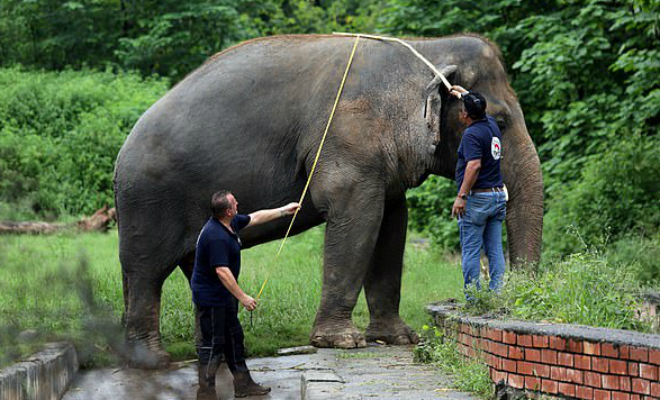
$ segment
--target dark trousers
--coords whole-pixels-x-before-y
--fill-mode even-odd
[[[212,364],[219,364],[223,354],[228,366],[233,375],[237,372],[244,372],[248,371],[245,361],[244,334],[238,316],[237,301],[232,301],[227,306],[221,307],[197,307],[199,314],[201,337],[201,341],[197,346],[199,362],[201,366],[209,366]]]

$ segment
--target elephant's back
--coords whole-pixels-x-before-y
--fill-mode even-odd
[[[193,160],[195,165],[200,163],[219,170],[230,169],[234,164],[246,161],[254,162],[254,154],[280,157],[296,148],[300,134],[323,124],[342,73],[348,54],[336,57],[331,53],[350,53],[350,41],[320,36],[294,36],[257,39],[231,48],[213,57],[178,84],[143,114],[124,143],[117,160],[117,179],[121,181],[121,175],[143,173],[176,165],[178,169],[184,168]],[[328,39],[337,42],[336,46],[327,44]]]

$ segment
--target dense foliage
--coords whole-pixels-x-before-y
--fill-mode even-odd
[[[461,31],[474,31],[487,35],[499,44],[510,68],[511,81],[525,111],[527,124],[541,157],[546,189],[545,252],[565,254],[579,249],[580,241],[573,235],[567,235],[567,228],[578,232],[582,241],[592,244],[604,240],[616,241],[632,233],[651,235],[659,228],[660,181],[657,177],[657,158],[660,138],[657,132],[660,127],[660,1],[609,1],[593,0],[537,2],[511,0],[498,2],[450,0],[436,4],[425,0],[398,1],[384,15],[391,33],[401,34],[443,35]],[[442,243],[449,242],[447,220],[431,213],[421,214],[418,209],[416,216],[427,220],[417,224],[424,227]],[[446,184],[433,181],[419,192],[410,194],[411,204],[435,202],[433,196],[446,190]],[[451,201],[444,200],[444,208],[451,207]]]
[[[0,70],[0,142],[0,213],[4,218],[19,219],[37,213],[46,216],[89,214],[104,205],[113,205],[112,177],[116,155],[126,136],[143,111],[159,98],[167,89],[167,81],[162,79],[144,79],[134,74],[115,74],[108,72],[74,71],[35,73],[12,68]]]
[[[658,164],[660,107],[660,1],[656,0],[553,0],[549,1],[487,0],[267,0],[260,2],[240,0],[143,1],[123,0],[6,0],[0,3],[0,67],[20,64],[24,69],[9,68],[1,73],[3,103],[0,107],[1,203],[30,205],[41,214],[84,213],[111,199],[109,179],[116,150],[138,115],[165,90],[165,80],[150,77],[145,81],[120,71],[134,70],[143,77],[161,76],[173,84],[212,54],[248,38],[274,34],[349,31],[375,32],[403,36],[438,36],[468,31],[481,33],[500,45],[507,64],[512,84],[521,101],[529,129],[541,156],[546,190],[545,247],[548,253],[565,254],[579,249],[580,242],[593,243],[623,240],[633,235],[653,236],[660,226]],[[409,195],[412,226],[427,233],[446,247],[457,247],[455,223],[448,217],[453,195],[452,182],[435,177]],[[44,72],[28,72],[23,69],[67,71],[60,76]],[[568,228],[579,233],[580,240],[566,233]]]

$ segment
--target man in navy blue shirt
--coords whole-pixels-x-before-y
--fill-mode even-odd
[[[217,399],[215,391],[215,376],[220,363],[220,357],[223,353],[228,366],[234,377],[235,398],[267,394],[272,389],[256,384],[252,379],[245,361],[244,339],[243,331],[238,318],[238,301],[249,311],[255,310],[257,304],[255,300],[244,292],[238,284],[241,242],[239,232],[246,227],[262,224],[283,216],[294,214],[299,207],[299,203],[291,203],[281,208],[257,211],[248,215],[238,214],[237,209],[238,203],[232,193],[225,191],[220,191],[212,195],[211,204],[212,216],[204,226],[197,240],[195,263],[191,283],[193,301],[198,308],[201,340],[198,344],[199,372],[199,389],[197,395],[198,400]]]
[[[502,148],[502,138],[501,133],[494,119],[486,113],[487,102],[483,96],[476,92],[469,92],[456,84],[450,92],[462,100],[459,119],[468,127],[464,131],[458,151],[458,160],[456,170],[456,180],[458,188],[458,194],[453,205],[452,216],[458,217],[462,255],[462,266],[465,288],[472,284],[479,290],[480,260],[481,250],[484,249],[489,261],[490,289],[496,291],[501,288],[505,269],[505,264],[502,243],[502,224],[506,215],[506,196],[500,169],[500,163]],[[466,292],[467,299],[472,300],[471,296]]]

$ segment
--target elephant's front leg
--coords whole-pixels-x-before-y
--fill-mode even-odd
[[[325,245],[323,279],[322,297],[310,338],[311,343],[318,347],[331,347],[350,348],[367,346],[364,337],[352,323],[352,313],[362,287],[376,243],[384,206],[382,196],[368,195],[353,188],[350,198],[335,203],[329,213],[325,236]]]
[[[367,329],[367,340],[371,341],[380,340],[390,344],[402,345],[419,342],[417,334],[403,322],[399,315],[402,270],[407,226],[407,208],[405,196],[386,206],[376,246],[364,284],[366,297],[370,312],[370,323]]]

